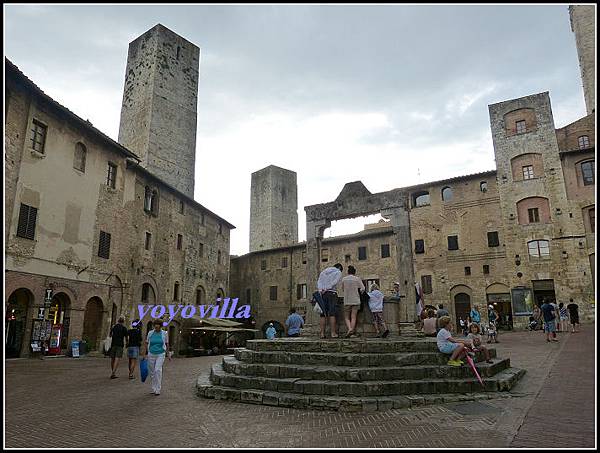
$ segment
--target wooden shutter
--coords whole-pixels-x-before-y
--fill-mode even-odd
[[[35,236],[35,232],[37,215],[37,208],[32,207],[24,204],[21,204],[18,222],[17,231],[17,236],[33,240]]]

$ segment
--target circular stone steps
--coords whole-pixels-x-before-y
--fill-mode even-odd
[[[202,397],[287,407],[344,410],[380,410],[451,401],[464,401],[495,396],[496,392],[510,390],[523,374],[523,370],[510,367],[510,360],[496,358],[496,351],[490,348],[493,364],[484,363],[481,353],[476,356],[477,367],[485,385],[478,383],[469,366],[453,367],[447,365],[448,356],[439,353],[434,338],[410,338],[322,340],[311,338],[269,340],[249,340],[246,348],[236,348],[233,356],[225,356],[222,363],[213,365],[210,374],[206,373],[197,379],[197,394]]]

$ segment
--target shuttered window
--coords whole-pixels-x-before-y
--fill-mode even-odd
[[[432,276],[430,275],[425,275],[421,276],[421,286],[424,294],[431,294],[432,292]]]
[[[102,258],[109,259],[110,251],[111,234],[107,233],[103,231],[100,231],[99,247],[98,252],[98,256]]]
[[[17,232],[17,236],[24,238],[33,240],[35,236],[35,232],[37,215],[37,208],[32,207],[21,203],[18,223]]]
[[[43,154],[45,150],[45,144],[47,132],[47,126],[38,121],[34,119],[32,127],[32,135],[31,140],[33,149]]]

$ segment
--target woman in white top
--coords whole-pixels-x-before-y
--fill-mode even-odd
[[[156,319],[153,323],[154,329],[149,332],[145,341],[149,372],[150,379],[152,387],[152,394],[156,395],[160,395],[162,380],[162,369],[165,358],[168,352],[168,335],[166,331],[162,330],[162,320]],[[170,361],[171,359],[170,353],[168,357]]]
[[[345,320],[348,330],[346,337],[352,337],[361,336],[356,332],[357,314],[361,304],[359,291],[366,291],[361,279],[355,276],[356,270],[353,266],[348,266],[348,275],[341,280],[341,287],[344,298]]]

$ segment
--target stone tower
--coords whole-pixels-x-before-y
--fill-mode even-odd
[[[571,28],[575,35],[576,45],[578,54],[587,113],[588,114],[595,112],[595,5],[570,5],[569,9]]]
[[[250,252],[290,245],[298,242],[297,185],[297,176],[295,172],[271,165],[261,170],[252,173],[251,180],[250,244]]]
[[[194,183],[199,67],[199,48],[162,25],[158,24],[129,44],[118,141],[139,156],[145,168],[166,182],[192,198],[194,194]]]
[[[577,264],[586,259],[586,250],[580,247],[583,225],[570,211],[549,95],[545,92],[494,104],[489,106],[491,128],[497,171],[497,183],[505,236],[502,241],[505,245],[507,262],[510,270],[508,283],[511,288],[524,287],[536,289],[536,285],[553,285],[557,301],[567,301],[575,294],[579,294],[592,282]]]

